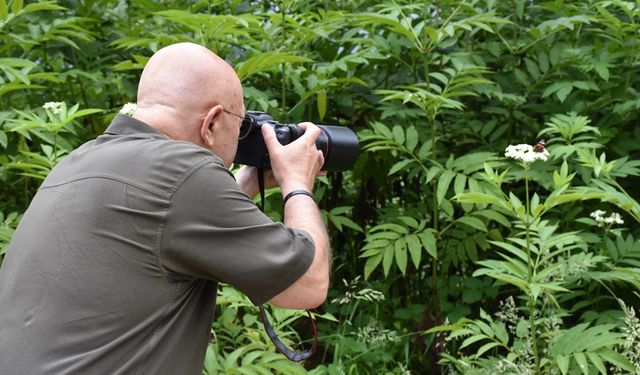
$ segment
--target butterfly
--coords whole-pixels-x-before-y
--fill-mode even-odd
[[[540,139],[537,144],[536,143],[533,147],[533,152],[540,153],[544,151],[545,149],[545,141],[544,139]]]

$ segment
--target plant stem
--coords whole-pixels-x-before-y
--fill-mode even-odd
[[[57,131],[54,131],[53,134],[53,155],[52,153],[53,159],[52,167],[56,165],[57,163]]]
[[[525,174],[525,188],[526,210],[525,216],[526,240],[526,249],[528,258],[527,267],[528,271],[527,275],[529,284],[531,283],[533,274],[533,269],[531,253],[530,248],[530,219],[531,215],[530,208],[529,185],[528,176],[528,165],[525,164],[524,170]]]
[[[526,234],[526,249],[528,261],[527,264],[527,281],[529,286],[528,297],[528,302],[530,325],[531,347],[534,360],[534,367],[535,373],[539,373],[540,365],[537,344],[537,327],[535,321],[535,301],[532,290],[533,278],[533,260],[531,255],[530,242],[530,228],[532,216],[531,212],[529,190],[528,169],[528,165],[524,163],[525,181],[525,188],[526,210],[524,219]]]
[[[432,314],[435,325],[441,324],[440,317],[441,316],[439,302],[438,279],[438,262],[435,256],[432,260],[432,298]],[[433,184],[433,227],[435,235],[439,238],[439,207],[437,194],[438,188],[438,179],[434,177]],[[431,138],[432,144],[431,157],[432,163],[436,163],[437,152],[436,119],[437,109],[430,115],[431,125]],[[437,358],[441,355],[437,347],[438,338],[438,334],[436,334],[435,341],[434,353]],[[438,370],[438,365],[434,363],[434,368]],[[438,246],[436,244],[436,255],[437,255]]]
[[[281,85],[281,112],[286,108],[286,73],[285,69],[286,67],[284,61],[281,65],[281,72],[282,76]],[[280,2],[282,21],[282,42],[285,46],[287,37],[286,32],[286,21],[285,10],[283,2]]]
[[[342,326],[339,335],[341,337],[345,337],[346,327],[347,324],[352,325],[354,325],[353,324],[352,320],[354,316],[360,301],[356,299],[356,301],[354,305],[349,314],[349,318],[345,321],[342,322]],[[334,353],[334,358],[340,358],[340,347],[341,341],[338,341],[335,346]]]
[[[437,185],[438,187],[437,179],[433,179],[433,189],[432,193],[433,199],[433,228],[436,234],[438,233],[439,221],[438,223],[439,215],[439,208],[437,198]],[[431,157],[432,161],[435,161],[437,156],[436,129],[435,116],[429,116],[431,124],[431,138],[432,144]],[[435,292],[437,291],[437,266],[438,264],[436,258],[432,258],[432,289],[434,293],[434,312],[437,307],[437,296],[435,296]]]

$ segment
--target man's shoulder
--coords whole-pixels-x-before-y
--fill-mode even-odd
[[[171,195],[179,185],[193,173],[205,165],[212,165],[214,169],[222,171],[226,170],[222,161],[219,157],[207,150],[190,142],[165,139],[129,137],[125,139],[116,135],[118,139],[99,139],[87,143],[65,157],[43,183],[43,187],[58,185],[96,178],[104,178],[117,181],[165,196]]]

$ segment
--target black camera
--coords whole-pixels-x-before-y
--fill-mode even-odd
[[[266,168],[270,168],[270,162],[268,152],[260,129],[262,125],[266,124],[273,127],[278,140],[282,145],[286,145],[298,139],[305,131],[295,124],[282,124],[276,121],[267,113],[255,111],[247,111],[240,130],[238,147],[234,163]],[[342,171],[350,169],[356,161],[359,151],[359,142],[354,132],[347,127],[324,125],[317,125],[322,130],[316,142],[316,147],[324,154],[324,164],[321,170],[332,171]]]

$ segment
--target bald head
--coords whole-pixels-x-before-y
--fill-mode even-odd
[[[191,43],[178,43],[161,49],[152,56],[145,67],[141,76],[138,89],[137,108],[134,117],[147,123],[171,138],[189,140],[196,136],[199,124],[213,106],[220,105],[226,109],[238,113],[244,113],[242,88],[239,79],[231,66],[218,56],[204,47]]]

